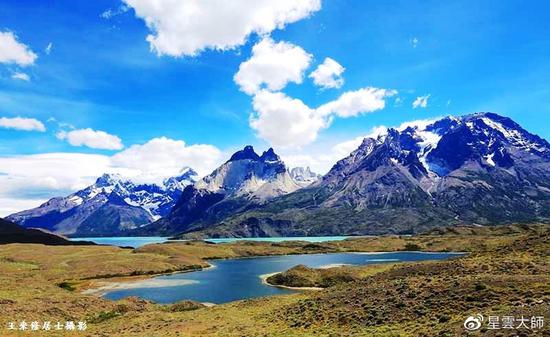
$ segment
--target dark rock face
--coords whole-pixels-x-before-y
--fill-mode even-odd
[[[193,224],[209,217],[209,209],[221,201],[225,198],[225,194],[200,190],[192,186],[188,186],[183,192],[180,198],[172,211],[167,217],[160,220],[143,229],[147,233],[162,233],[168,235],[180,232]]]
[[[208,236],[223,235],[343,235],[360,234],[415,233],[436,227],[458,224],[501,224],[550,221],[550,146],[547,141],[526,131],[511,119],[492,113],[477,113],[457,118],[447,117],[426,125],[414,125],[400,130],[390,129],[386,134],[375,139],[367,138],[354,152],[334,165],[319,183],[275,199],[266,204],[224,219],[215,227],[204,229],[198,234]]]
[[[259,160],[260,157],[256,153],[251,145],[246,145],[243,150],[238,151],[231,156],[228,162],[242,160],[248,159],[251,160]]]

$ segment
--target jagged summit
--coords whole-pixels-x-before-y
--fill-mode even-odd
[[[254,151],[253,147],[249,145],[242,150],[238,151],[231,156],[231,159],[216,169],[210,174],[198,181],[195,185],[196,188],[216,192],[235,195],[245,195],[257,197],[264,199],[289,192],[298,188],[289,177],[285,176],[286,170],[286,166],[272,148],[268,149],[259,157]],[[268,192],[265,188],[275,182],[279,183],[281,181],[285,181],[280,186]]]
[[[251,145],[246,145],[243,149],[236,152],[232,155],[228,161],[228,162],[248,159],[251,160],[257,160],[260,158],[259,156]]]
[[[193,183],[199,179],[198,173],[190,167],[183,167],[177,176],[168,178],[163,181],[163,187],[167,190],[182,190],[188,185]]]
[[[95,183],[98,187],[111,186],[115,184],[124,180],[122,176],[120,174],[112,173],[104,173],[103,175],[98,178],[97,179]]]
[[[512,152],[520,150],[547,158],[550,158],[549,145],[547,141],[526,131],[518,124],[509,118],[490,112],[468,114],[460,117],[449,116],[429,123],[410,124],[401,129],[389,128],[384,135],[375,138],[365,138],[359,148],[348,157],[338,162],[326,176],[331,177],[351,173],[353,165],[357,160],[371,154],[374,150],[380,147],[367,161],[362,162],[362,166],[354,169],[376,168],[382,164],[400,165],[407,168],[414,177],[419,178],[431,176],[445,176],[469,162],[475,162],[482,166],[509,168],[513,165]]]
[[[312,172],[309,166],[305,167],[295,167],[289,170],[289,173],[292,179],[298,184],[303,187],[306,187],[315,183],[320,180],[322,176],[316,173]]]
[[[277,162],[281,161],[280,157],[274,152],[273,148],[270,148],[264,152],[260,157],[259,159],[262,161],[267,162]]]

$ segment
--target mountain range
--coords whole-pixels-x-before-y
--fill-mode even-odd
[[[39,227],[65,234],[78,235],[177,235],[181,237],[220,237],[394,234],[411,234],[439,227],[461,224],[497,225],[518,222],[548,222],[550,218],[550,145],[546,140],[530,133],[509,118],[492,113],[476,113],[459,117],[446,117],[435,121],[418,123],[388,130],[375,138],[365,138],[359,147],[348,156],[339,161],[322,177],[305,168],[289,169],[272,148],[258,155],[251,146],[246,146],[210,174],[197,181],[195,172],[189,169],[177,177],[168,179],[162,185],[138,185],[112,175],[103,175],[94,185],[64,198],[54,198],[35,209],[14,214],[9,219],[28,227]]]
[[[492,113],[477,113],[458,117],[448,117],[429,123],[422,123],[398,129],[388,129],[386,133],[375,138],[365,138],[360,146],[347,157],[337,162],[321,180],[310,186],[276,198],[265,204],[252,207],[242,212],[234,212],[222,219],[218,219],[214,225],[197,231],[193,228],[182,236],[191,237],[357,235],[397,233],[402,234],[418,233],[436,227],[464,224],[496,225],[518,222],[548,222],[550,218],[550,146],[547,141],[526,131],[511,119]]]
[[[139,184],[115,174],[105,174],[97,179],[95,183],[66,197],[59,197],[53,198],[36,208],[12,214],[7,219],[26,227],[42,228],[59,234],[75,236],[103,236],[116,235],[147,224],[168,214],[179,198],[185,186],[194,183],[197,177],[196,172],[189,168],[183,168],[178,176],[169,178],[163,181],[162,185],[152,184]]]

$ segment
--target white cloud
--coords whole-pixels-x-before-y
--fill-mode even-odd
[[[48,55],[50,54],[53,47],[53,43],[52,42],[48,43],[48,44],[45,49],[45,53]]]
[[[177,175],[183,167],[188,166],[193,168],[201,175],[207,174],[221,163],[223,155],[216,147],[209,145],[187,145],[182,141],[162,137],[152,139],[145,144],[133,146],[112,156],[92,154],[74,153],[49,153],[32,155],[0,156],[0,217],[25,209],[34,207],[55,196],[63,196],[92,184],[102,173],[118,173],[139,182],[159,182],[168,177]]]
[[[46,131],[44,124],[40,121],[32,118],[28,118],[16,117],[12,118],[2,117],[0,120],[0,127],[4,128],[20,130],[27,131],[38,131],[42,132]]]
[[[175,140],[164,137],[152,139],[146,143],[141,145],[133,145],[127,149],[114,155],[111,161],[111,166],[133,169],[139,171],[140,179],[157,181],[167,177],[176,175],[183,166],[188,166],[194,169],[201,175],[205,175],[219,164],[222,156],[221,151],[214,146],[204,144],[186,145],[183,140]]]
[[[368,133],[345,140],[333,141],[335,140],[327,140],[319,141],[299,149],[289,148],[278,150],[282,158],[288,167],[304,166],[303,167],[309,166],[315,173],[326,174],[336,162],[348,156],[359,147],[365,138],[376,138],[387,135],[388,127],[381,125],[371,128]],[[425,130],[426,126],[442,118],[436,117],[432,119],[413,120],[401,123],[399,126],[393,126],[394,129],[402,131],[408,127],[417,127],[421,130]]]
[[[109,157],[100,155],[69,153],[48,153],[44,154],[0,157],[0,216],[5,216],[17,211],[37,206],[52,197],[66,194],[70,191],[76,191],[90,184],[109,167]]]
[[[250,95],[254,94],[264,85],[270,90],[275,91],[283,89],[288,82],[301,83],[304,75],[304,71],[309,67],[312,57],[300,47],[287,42],[280,42],[276,43],[270,38],[267,37],[263,39],[252,48],[252,56],[246,61],[240,64],[238,72],[234,75],[234,81],[239,85],[241,90]]]
[[[419,42],[419,39],[416,37],[414,37],[410,39],[410,42],[414,49],[415,48],[416,48]]]
[[[342,74],[346,69],[333,59],[327,57],[322,64],[321,64],[311,73],[309,77],[313,79],[313,81],[316,85],[326,89],[329,88],[339,88],[343,85],[344,81]]]
[[[16,72],[12,74],[11,78],[14,79],[26,81],[30,81],[30,78],[28,74],[20,72]]]
[[[412,104],[413,109],[414,108],[418,108],[418,107],[422,108],[426,108],[428,104],[428,100],[430,96],[430,94],[423,96],[418,96]]]
[[[253,99],[253,107],[258,115],[250,117],[250,126],[258,132],[258,136],[268,141],[273,145],[278,147],[301,146],[312,142],[316,139],[318,131],[327,126],[327,120],[317,114],[315,110],[307,106],[299,99],[291,98],[280,92],[273,93],[262,89]]]
[[[20,66],[26,66],[31,65],[36,61],[37,55],[29,49],[27,45],[17,41],[17,37],[10,30],[5,32],[0,32],[0,63],[14,63]]]
[[[73,146],[85,146],[96,149],[119,150],[124,147],[119,137],[114,135],[109,134],[103,131],[97,131],[89,128],[74,130],[68,132],[64,131],[57,132],[57,139],[66,140]]]
[[[369,87],[353,91],[347,92],[343,94],[337,99],[321,106],[317,110],[322,115],[334,114],[340,117],[351,117],[363,113],[369,113],[374,111],[383,109],[385,106],[385,98],[395,95],[397,91],[391,90]]]
[[[432,124],[438,120],[442,118],[443,117],[434,117],[436,118],[427,119],[423,119],[415,120],[404,122],[397,127],[395,129],[399,131],[402,131],[409,127],[413,128],[417,128],[422,130],[426,128],[428,125]]]
[[[122,5],[115,9],[113,9],[109,8],[100,14],[100,17],[107,20],[112,18],[113,17],[126,13],[130,8],[130,7],[126,5]]]
[[[304,167],[309,166],[314,172],[325,175],[336,162],[348,156],[352,151],[356,150],[366,137],[374,138],[387,133],[387,128],[383,126],[378,126],[371,129],[368,134],[360,136],[347,140],[342,140],[335,143],[333,142],[316,143],[297,151],[292,149],[283,149],[280,154],[287,166],[292,167],[300,166]]]
[[[257,131],[258,136],[276,147],[300,147],[311,143],[315,141],[320,130],[328,127],[335,116],[345,118],[382,109],[385,107],[385,98],[394,95],[397,91],[369,87],[345,93],[335,100],[325,104],[316,109],[311,108],[298,99],[289,97],[281,92],[270,92],[266,90],[262,90],[253,97],[253,106],[255,113],[250,119],[250,126]]]
[[[268,34],[276,29],[282,29],[288,24],[306,18],[321,8],[320,0],[227,0],[122,0],[135,10],[136,16],[143,19],[151,32],[146,39],[150,44],[151,48],[159,55],[180,56],[194,56],[206,49],[227,50],[243,45],[250,34],[256,33],[262,35]]]

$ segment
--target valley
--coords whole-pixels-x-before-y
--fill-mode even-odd
[[[0,245],[0,263],[3,271],[0,293],[2,325],[6,327],[9,320],[35,319],[62,320],[87,320],[88,330],[78,335],[101,336],[134,336],[138,335],[171,336],[327,336],[345,333],[361,335],[374,333],[378,336],[433,336],[433,332],[445,336],[455,336],[461,330],[463,320],[473,312],[548,315],[549,278],[548,239],[549,229],[547,225],[493,227],[456,227],[415,236],[386,236],[319,243],[281,242],[240,242],[221,244],[194,242],[158,244],[147,245],[135,250],[104,246],[71,246],[60,247],[20,244]],[[161,305],[135,298],[112,301],[91,295],[83,295],[82,291],[107,283],[148,278],[152,275],[204,268],[209,265],[208,259],[287,254],[398,251],[411,249],[426,251],[467,251],[469,256],[438,262],[400,263],[350,267],[354,278],[337,281],[324,290],[233,302],[212,307],[189,306],[194,310],[172,308],[171,304]],[[59,332],[62,337],[76,332]]]

